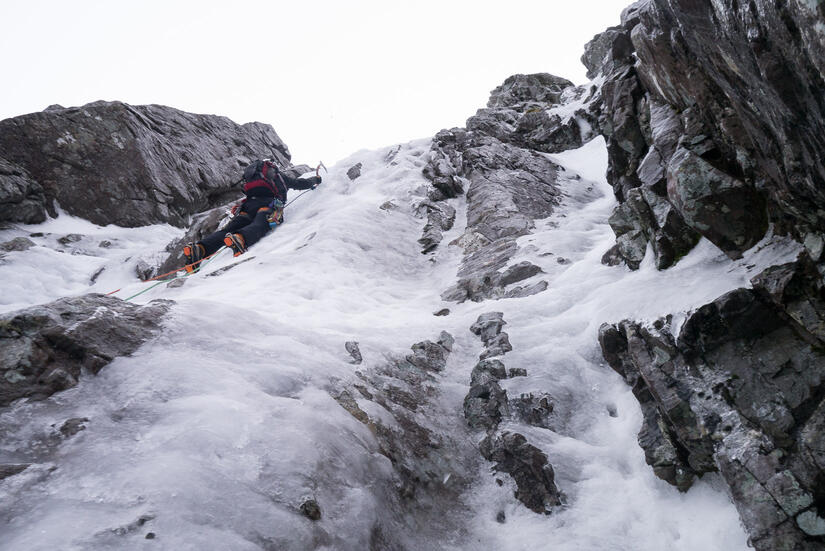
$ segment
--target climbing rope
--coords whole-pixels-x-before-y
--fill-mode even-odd
[[[204,258],[197,262],[187,265],[188,266],[195,266],[201,264],[191,271],[187,271],[184,275],[172,277],[167,279],[161,279],[154,284],[146,288],[135,294],[123,299],[125,301],[129,301],[138,296],[143,294],[160,285],[166,283],[179,279],[183,279],[190,276],[204,268],[207,265],[223,251],[227,249],[227,247],[223,246],[210,256]],[[157,280],[165,275],[180,272],[184,268],[182,268],[145,281],[147,282]],[[119,289],[106,294],[107,296],[116,293],[122,289]]]

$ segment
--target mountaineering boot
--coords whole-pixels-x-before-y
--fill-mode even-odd
[[[202,244],[190,242],[183,247],[183,253],[186,259],[186,263],[185,270],[190,273],[194,271],[196,266],[192,265],[198,263],[205,257],[205,250]]]
[[[235,257],[236,257],[246,252],[245,243],[244,239],[242,235],[238,233],[227,233],[224,239],[224,242],[227,247],[232,249]]]

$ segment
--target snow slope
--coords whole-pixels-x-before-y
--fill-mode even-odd
[[[719,481],[709,476],[684,495],[653,476],[636,441],[642,413],[626,385],[601,360],[596,337],[599,324],[624,318],[649,319],[694,308],[747,281],[764,266],[795,257],[796,244],[769,238],[734,264],[706,241],[666,273],[647,262],[636,272],[599,263],[614,237],[606,222],[615,202],[604,176],[607,160],[601,137],[579,150],[551,156],[568,169],[562,206],[532,234],[521,238],[514,263],[526,259],[543,267],[550,289],[532,297],[481,303],[444,304],[439,295],[454,282],[461,251],[446,244],[461,234],[464,204],[458,199],[459,220],[433,255],[421,255],[417,244],[424,222],[415,212],[428,184],[421,175],[430,140],[407,143],[392,159],[388,149],[358,152],[331,169],[322,186],[287,208],[286,223],[239,259],[224,254],[179,288],[158,287],[134,299],[141,303],[160,297],[176,301],[163,334],[128,358],[119,358],[94,377],[43,402],[18,402],[0,415],[0,461],[37,463],[0,484],[0,549],[369,549],[376,520],[397,528],[397,538],[416,549],[746,550],[746,536]],[[514,350],[503,359],[508,368],[525,367],[530,375],[503,381],[509,394],[546,392],[554,396],[562,421],[557,431],[514,425],[548,455],[568,504],[551,516],[537,516],[515,500],[508,482],[501,488],[481,458],[476,479],[452,512],[462,520],[464,529],[410,531],[409,519],[392,518],[392,468],[368,429],[338,405],[329,393],[356,378],[343,342],[359,340],[367,369],[446,329],[456,338],[455,349],[440,380],[443,411],[458,418],[481,343],[468,329],[480,313],[502,310]],[[101,228],[63,216],[46,224],[2,231],[0,241],[34,232],[47,232],[36,248],[2,258],[0,305],[6,311],[66,295],[123,288],[116,296],[126,297],[145,287],[131,273],[140,253],[154,255],[180,231],[163,225],[139,229]],[[71,231],[86,234],[89,242],[116,237],[120,246],[77,253],[55,253],[56,234]],[[89,419],[86,430],[56,447],[54,426],[77,417]],[[316,524],[297,513],[298,506],[310,496],[319,502],[323,516]],[[461,429],[444,437],[477,443],[483,435]],[[344,173],[355,162],[363,163],[362,177],[351,183]],[[447,318],[431,315],[445,306],[453,311]],[[106,268],[90,288],[88,281],[101,266]],[[507,523],[496,522],[498,511],[505,511]]]

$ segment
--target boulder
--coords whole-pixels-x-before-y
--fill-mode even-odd
[[[347,171],[347,176],[352,182],[361,176],[362,165],[363,164],[359,162],[351,167]]]
[[[55,215],[54,200],[64,211],[102,225],[138,226],[156,223],[187,224],[189,215],[223,203],[236,192],[235,185],[244,167],[255,158],[272,157],[283,167],[289,167],[290,154],[286,146],[270,126],[259,123],[239,125],[224,117],[192,114],[160,105],[133,106],[122,103],[101,101],[75,108],[56,108],[0,121],[0,149],[4,160],[0,164],[0,220],[43,221],[45,210]]]
[[[34,246],[35,246],[35,243],[29,239],[24,237],[17,237],[1,244],[0,245],[0,249],[7,252],[18,251],[25,251]]]
[[[417,343],[412,346],[413,354],[406,356],[406,360],[411,364],[419,368],[431,371],[442,371],[446,366],[447,357],[449,354],[453,343],[452,338],[448,333],[444,332],[439,342],[434,343],[428,340]]]

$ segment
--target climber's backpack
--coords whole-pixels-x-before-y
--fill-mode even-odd
[[[279,172],[278,166],[268,159],[255,161],[246,167],[243,176],[243,190],[247,195],[251,191],[257,188],[265,188],[271,191],[277,199],[285,200],[287,191],[286,186]]]

